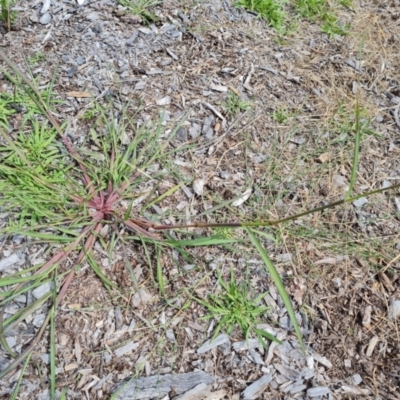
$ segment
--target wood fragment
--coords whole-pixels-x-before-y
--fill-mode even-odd
[[[227,124],[227,122],[226,120],[218,110],[210,104],[205,102],[202,102],[203,106],[204,106],[214,113],[216,116],[222,120],[222,125],[223,129],[225,129]]]
[[[195,372],[172,375],[173,374],[157,375],[149,377],[144,377],[135,379],[131,379],[128,383],[124,382],[120,383],[114,387],[115,400],[135,400],[154,397],[159,398],[167,395],[173,390],[178,395],[182,394],[201,384],[210,385],[215,379],[215,378],[202,371],[195,371]]]

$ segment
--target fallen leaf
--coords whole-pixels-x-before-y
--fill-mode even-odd
[[[192,186],[194,191],[197,195],[201,196],[203,193],[204,188],[205,180],[201,178],[197,178],[193,181],[193,185]]]
[[[245,202],[250,196],[252,192],[252,189],[250,188],[243,193],[241,197],[233,202],[232,201],[232,206],[238,207],[239,206]]]
[[[330,153],[328,152],[321,154],[318,158],[317,160],[322,163],[328,162],[330,159]]]

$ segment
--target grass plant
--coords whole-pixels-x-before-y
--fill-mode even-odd
[[[237,115],[240,111],[244,111],[248,110],[251,106],[251,102],[243,100],[235,93],[233,91],[229,91],[228,95],[226,97],[225,101],[222,105],[223,108],[228,115],[233,116]]]
[[[9,132],[7,119],[0,130],[2,141],[0,171],[0,208],[10,214],[8,225],[0,230],[3,235],[19,234],[53,244],[49,259],[42,265],[34,266],[1,279],[0,284],[4,289],[0,294],[0,342],[14,360],[0,373],[1,378],[29,358],[48,326],[54,338],[57,309],[74,278],[76,269],[84,262],[88,263],[105,287],[119,290],[114,281],[104,274],[94,255],[94,245],[97,241],[110,254],[116,242],[125,243],[131,239],[142,245],[149,265],[153,269],[161,295],[167,296],[161,260],[161,248],[174,248],[184,257],[190,260],[190,247],[226,245],[244,242],[228,232],[234,228],[243,228],[263,261],[265,269],[275,284],[286,308],[303,350],[304,345],[293,307],[283,281],[264,249],[259,239],[258,227],[272,227],[371,195],[399,187],[398,185],[352,196],[350,190],[343,199],[279,219],[254,221],[216,223],[162,224],[156,216],[144,213],[150,204],[156,204],[179,189],[180,183],[163,195],[153,198],[154,191],[143,193],[141,187],[149,178],[147,171],[156,162],[166,161],[171,155],[168,151],[170,142],[182,124],[183,119],[168,137],[164,137],[161,122],[156,125],[144,124],[138,128],[134,116],[128,117],[126,112],[120,122],[116,122],[111,107],[105,109],[99,108],[91,137],[101,158],[96,158],[87,151],[79,152],[64,133],[68,126],[59,124],[51,110],[52,93],[50,88],[45,96],[39,91],[34,80],[27,77],[0,50],[0,58],[8,65],[15,77],[11,81],[15,84],[17,93],[24,92],[28,97],[19,101],[29,101],[35,111],[24,123],[19,134],[14,138]],[[207,307],[213,316],[221,317],[218,329],[230,329],[237,324],[248,338],[250,334],[269,339],[273,339],[255,328],[256,319],[267,310],[256,303],[261,299],[249,300],[245,289],[234,287],[233,274],[229,283],[219,280],[226,293],[211,299]],[[47,317],[33,340],[18,355],[9,347],[5,338],[8,332],[44,304],[49,304]],[[53,289],[14,315],[4,319],[4,309],[17,297],[37,287],[52,283]],[[181,239],[187,228],[207,228],[216,231],[214,235],[201,237],[186,232],[186,238]],[[357,106],[355,127],[356,147],[359,147],[361,133],[360,114]],[[359,155],[358,150],[354,152],[350,189],[354,187]],[[55,341],[50,341],[51,368],[54,375],[56,351]],[[127,131],[135,132],[128,146],[121,143]],[[145,195],[145,206],[140,206],[137,199]],[[180,232],[180,240],[170,234],[172,230]],[[164,171],[152,179],[164,177],[170,171]],[[64,262],[72,257],[75,261],[67,267]],[[54,396],[55,381],[51,379],[51,391]],[[121,229],[131,232],[128,236],[122,235]],[[220,206],[228,206],[228,201]],[[207,213],[215,211],[215,207]]]
[[[260,17],[264,19],[272,26],[278,31],[282,31],[284,27],[287,16],[286,12],[284,8],[286,1],[268,0],[238,0],[234,3],[236,7],[241,8],[257,13]]]
[[[158,21],[158,17],[150,9],[161,3],[159,0],[118,0],[118,3],[127,8],[127,9],[131,14],[139,16],[144,24],[149,24]]]
[[[12,30],[11,29],[11,25],[15,20],[17,16],[17,13],[11,9],[15,4],[17,0],[0,0],[0,18],[6,25],[8,31]]]
[[[256,336],[263,347],[267,349],[267,345],[264,339],[281,343],[276,337],[261,329],[257,328],[257,324],[261,322],[261,317],[267,313],[268,308],[259,304],[266,293],[264,293],[253,299],[249,299],[249,286],[242,282],[237,283],[234,272],[231,268],[230,282],[225,282],[219,273],[218,277],[218,281],[223,289],[222,292],[216,295],[210,295],[206,301],[199,299],[195,299],[201,304],[206,307],[208,313],[203,319],[217,319],[218,323],[213,336],[213,340],[222,331],[226,331],[229,335],[235,327],[239,328],[247,341],[251,336]]]
[[[265,20],[279,32],[284,35],[293,29],[289,27],[294,21],[290,22],[288,10],[292,3],[298,16],[309,19],[313,21],[321,24],[321,31],[328,34],[329,38],[335,35],[345,35],[348,30],[348,26],[342,26],[339,22],[338,18],[335,12],[335,7],[340,6],[349,7],[351,4],[351,0],[343,0],[333,4],[330,3],[326,0],[294,0],[290,1],[272,0],[237,0],[235,6],[255,13]]]

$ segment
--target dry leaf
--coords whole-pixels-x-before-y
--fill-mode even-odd
[[[322,163],[328,162],[330,159],[330,153],[328,152],[326,153],[324,153],[319,156],[317,160]]]
[[[252,192],[252,191],[251,187],[244,192],[240,198],[233,202],[232,201],[232,206],[238,207],[239,206],[245,202],[250,196]]]
[[[195,193],[200,196],[203,194],[204,188],[205,180],[201,178],[197,178],[193,181],[193,185],[192,186]]]
[[[140,289],[139,291],[135,293],[131,300],[131,303],[133,307],[138,308],[146,304],[151,301],[153,297],[151,293],[144,289]]]

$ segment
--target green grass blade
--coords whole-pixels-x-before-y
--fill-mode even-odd
[[[359,160],[359,154],[361,134],[360,123],[360,111],[358,101],[357,99],[356,104],[356,122],[355,120],[356,125],[355,130],[356,130],[355,135],[355,141],[353,157],[353,161],[352,170],[349,187],[346,196],[346,200],[350,197],[354,187],[357,175],[358,164]]]
[[[194,239],[180,240],[168,240],[163,243],[176,247],[191,246],[204,246],[219,245],[242,242],[241,243],[245,242],[244,240],[231,238],[227,239],[222,238],[218,236],[212,236],[208,237],[203,237]]]
[[[17,396],[18,396],[20,386],[25,372],[26,368],[29,363],[30,358],[32,354],[32,352],[30,352],[27,357],[21,371],[20,376],[18,380],[14,390],[12,396],[10,400],[17,400]]]
[[[89,264],[93,270],[99,277],[102,281],[103,283],[108,289],[112,287],[116,289],[118,289],[118,285],[117,285],[106,277],[97,263],[94,258],[91,252],[87,252],[89,253],[86,253],[86,258]]]
[[[305,348],[302,337],[301,331],[296,319],[295,313],[289,296],[287,292],[279,274],[262,246],[252,230],[248,228],[245,229],[248,233],[254,246],[255,246],[259,253],[272,278],[285,305],[299,341],[301,348],[305,353]]]
[[[152,205],[156,204],[162,200],[166,197],[170,196],[172,194],[177,190],[183,185],[183,183],[179,183],[181,184],[176,185],[170,189],[165,192],[142,208],[142,212],[146,210],[152,206]]]
[[[157,264],[157,280],[159,287],[161,293],[164,298],[166,297],[165,290],[164,280],[162,268],[161,257],[161,250],[159,246],[157,246],[156,254]]]

